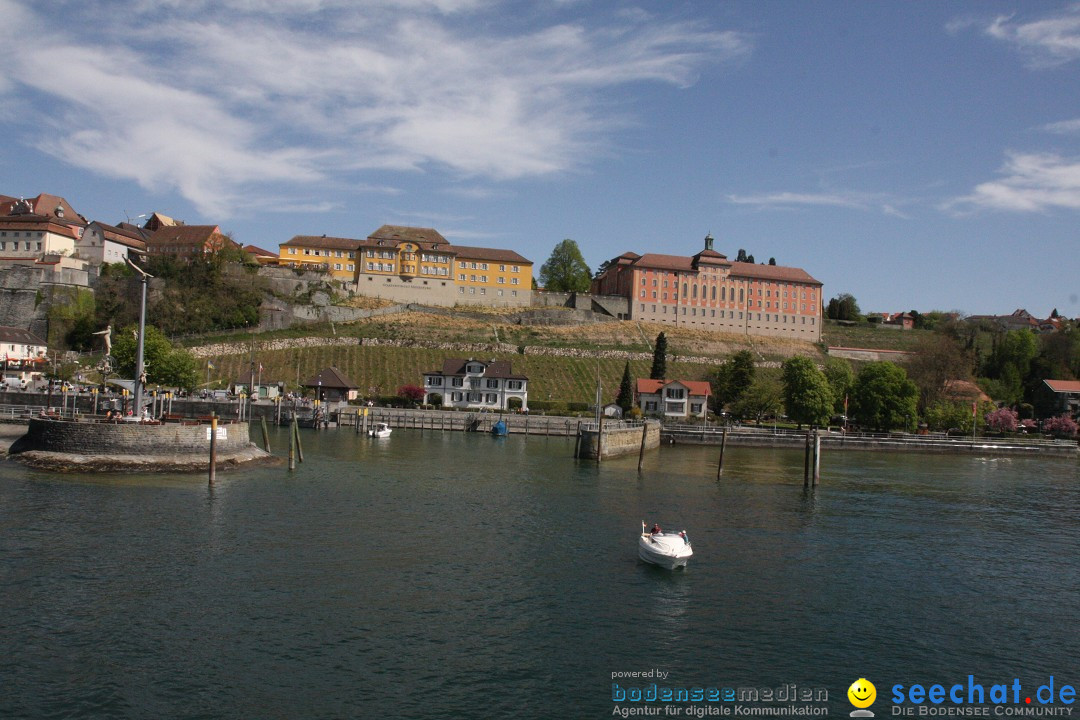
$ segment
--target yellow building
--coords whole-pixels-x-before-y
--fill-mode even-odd
[[[325,271],[335,279],[350,283],[355,281],[357,269],[357,259],[361,242],[355,239],[331,237],[324,236],[296,236],[279,247],[279,264],[288,267],[307,268]]]
[[[440,233],[431,228],[384,225],[363,240],[298,235],[280,246],[280,265],[326,270],[335,279],[353,284],[357,294],[384,298],[396,301],[448,306],[463,304],[495,306],[526,306],[531,304],[533,262],[510,250],[451,245]]]

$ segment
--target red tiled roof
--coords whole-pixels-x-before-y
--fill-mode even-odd
[[[139,250],[146,250],[146,242],[142,234],[134,230],[108,225],[96,220],[93,224],[99,227],[103,236],[108,240]]]
[[[26,199],[30,205],[32,214],[48,217],[52,219],[83,226],[87,224],[86,219],[77,213],[63,197],[42,193],[35,197]],[[4,196],[0,196],[0,214],[5,216],[11,213],[19,199]],[[62,216],[56,214],[59,207],[62,211]]]
[[[0,343],[13,343],[42,346],[47,346],[46,342],[27,330],[22,328],[6,326],[0,326]]]
[[[808,284],[823,285],[800,268],[734,262],[731,267],[730,275],[738,277],[746,277],[754,279],[770,281],[797,282]]]
[[[1045,384],[1051,388],[1054,392],[1065,393],[1080,393],[1080,381],[1072,380],[1044,380]]]
[[[638,378],[636,382],[637,390],[637,394],[660,394],[663,387],[673,384],[678,384],[686,387],[690,395],[695,396],[711,396],[711,387],[708,382],[700,381],[674,380],[659,380],[644,378]]]
[[[189,245],[204,247],[217,235],[222,235],[219,225],[184,225],[182,226],[165,226],[154,232],[147,240],[147,246],[176,245]]]
[[[278,258],[278,254],[258,247],[250,244],[243,247],[244,251],[257,256]]]
[[[357,251],[364,241],[354,239],[337,237],[317,236],[300,236],[298,235],[283,243],[281,247],[305,247],[323,249],[344,250]]]
[[[532,264],[532,262],[516,252],[511,250],[497,249],[450,245],[449,250],[454,253],[460,258],[464,258],[493,261],[497,262],[523,264]]]
[[[442,245],[450,244],[438,231],[430,228],[390,225],[383,225],[370,235],[369,239],[379,239],[395,241],[408,241],[418,243],[430,243]]]

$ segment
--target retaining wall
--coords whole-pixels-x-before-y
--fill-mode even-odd
[[[165,423],[157,425],[135,423],[116,423],[33,418],[28,421],[27,433],[12,445],[10,452],[14,454],[29,451],[68,453],[86,456],[145,455],[194,455],[208,458],[210,424]],[[219,423],[216,447],[218,453],[225,455],[250,449],[253,445],[249,438],[249,430],[247,422]]]
[[[577,457],[582,458],[596,459],[598,443],[601,450],[601,460],[640,452],[642,441],[642,425],[610,427],[606,423],[601,434],[596,428],[582,427]],[[645,422],[645,450],[657,449],[660,444],[660,422]]]

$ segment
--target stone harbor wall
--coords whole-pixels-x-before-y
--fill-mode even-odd
[[[598,442],[602,451],[601,459],[640,453],[642,441],[642,426],[638,424],[630,424],[619,421],[604,422],[602,437],[596,430],[594,422],[582,427],[578,448],[577,457],[582,458],[596,459]],[[654,450],[660,446],[660,422],[646,422],[645,439],[645,450]]]
[[[180,423],[119,423],[47,418],[34,418],[29,420],[26,434],[14,442],[9,451],[10,456],[33,466],[63,471],[92,470],[186,471],[209,467],[210,424]],[[272,456],[255,446],[249,438],[249,427],[247,422],[223,422],[218,425],[215,451],[219,465],[235,465],[261,460],[271,460]]]

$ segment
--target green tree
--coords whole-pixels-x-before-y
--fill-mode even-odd
[[[891,362],[872,362],[865,365],[858,373],[853,390],[851,406],[852,417],[860,424],[881,431],[900,429],[910,431],[915,429],[917,418],[918,387],[907,376],[903,368]]]
[[[821,425],[827,424],[833,405],[833,395],[825,375],[808,357],[791,357],[782,364],[783,398],[786,414],[798,424]]]
[[[844,413],[845,401],[849,396],[854,383],[855,375],[850,362],[842,358],[830,357],[825,360],[824,367],[824,373],[833,396],[833,413]]]
[[[854,296],[845,292],[829,300],[826,314],[829,319],[851,321],[857,321],[861,319],[861,313]]]
[[[908,376],[916,385],[919,391],[919,400],[918,407],[923,410],[939,402],[944,394],[950,381],[970,379],[971,358],[958,341],[943,333],[933,333],[924,337],[916,344],[912,358],[905,365]]]
[[[629,412],[634,407],[634,392],[633,383],[628,362],[626,362],[618,393],[616,400],[616,404],[623,410],[624,414]]]
[[[179,387],[190,390],[194,388],[199,379],[197,362],[186,350],[175,348],[158,328],[147,325],[144,346],[144,367],[147,377],[147,385],[156,384]],[[121,377],[134,378],[136,367],[137,342],[136,338],[137,326],[130,326],[113,334],[112,355],[116,363],[117,372]]]
[[[666,379],[666,362],[667,344],[666,335],[660,331],[655,341],[652,364],[650,372],[650,379],[657,379],[661,380]]]
[[[774,377],[769,375],[756,377],[752,383],[730,407],[732,414],[739,418],[753,418],[759,423],[767,416],[778,414],[783,406],[783,387],[780,381]]]
[[[972,423],[972,406],[970,402],[959,402],[942,400],[934,403],[925,409],[922,416],[930,431],[943,432],[951,429],[970,430]]]
[[[550,257],[542,266],[540,272],[540,282],[546,290],[554,292],[589,292],[592,274],[581,253],[575,241],[571,239],[564,239],[554,249]]]
[[[714,406],[717,413],[722,412],[725,406],[729,406],[736,403],[753,382],[755,371],[753,355],[750,351],[743,350],[735,353],[725,361],[710,375],[709,379],[714,399]]]

